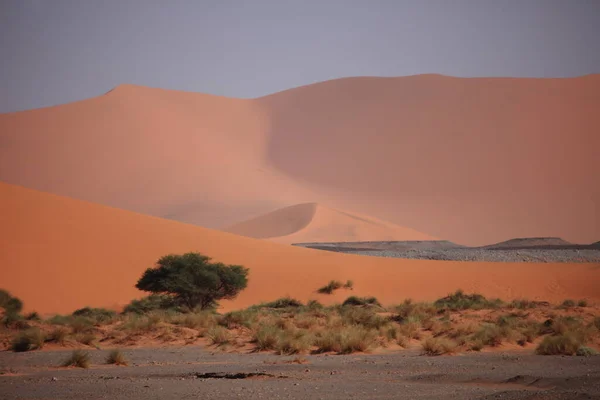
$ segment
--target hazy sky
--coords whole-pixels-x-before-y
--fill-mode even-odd
[[[389,76],[436,73],[458,76],[498,76],[565,77],[600,72],[600,0],[268,0],[0,0],[0,112],[8,112],[68,102],[98,95],[121,83],[128,83],[238,97],[256,97],[293,87],[329,79],[356,75]]]

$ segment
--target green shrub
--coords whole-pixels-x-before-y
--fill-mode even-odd
[[[347,289],[352,290],[354,287],[354,282],[351,280],[347,280],[345,284],[343,286],[344,289]]]
[[[155,294],[167,294],[173,296],[177,302],[191,310],[197,307],[204,309],[216,308],[220,299],[233,299],[247,286],[249,269],[239,265],[227,265],[217,262],[212,262],[210,257],[193,252],[180,255],[172,254],[161,257],[153,268],[148,268],[135,285],[137,289]]]
[[[381,307],[381,305],[375,297],[364,297],[350,296],[343,302],[342,306],[377,306]]]
[[[481,325],[480,329],[474,333],[473,338],[474,341],[480,341],[483,345],[495,347],[500,345],[505,337],[505,333],[501,327],[495,324],[491,323],[486,323]]]
[[[339,289],[343,287],[343,285],[340,281],[332,280],[327,284],[327,285],[318,289],[317,290],[318,293],[323,294],[332,294],[334,291]]]
[[[588,303],[587,300],[583,299],[582,299],[578,301],[577,306],[580,307],[588,307]]]
[[[65,360],[62,364],[63,367],[68,367],[72,366],[82,368],[89,368],[90,360],[91,358],[89,353],[80,350],[76,350],[72,352],[70,357]]]
[[[576,302],[574,300],[570,299],[567,299],[563,301],[561,305],[562,308],[572,308],[576,306]]]
[[[471,309],[475,310],[484,309],[494,309],[499,307],[503,304],[501,300],[498,299],[494,300],[489,300],[480,294],[466,294],[461,290],[457,290],[456,292],[445,297],[435,301],[434,304],[438,309],[455,311]]]
[[[49,324],[55,325],[59,325],[63,326],[65,325],[69,325],[73,318],[70,316],[58,315],[58,314],[46,320]]]
[[[411,299],[407,299],[401,304],[393,308],[396,314],[393,319],[398,322],[402,322],[407,319],[410,318],[416,319],[424,322],[430,319],[437,314],[438,310],[434,305],[426,303],[414,303]]]
[[[12,339],[11,346],[11,350],[15,352],[24,352],[39,349],[43,347],[45,340],[45,336],[43,332],[38,328],[31,328],[18,334]]]

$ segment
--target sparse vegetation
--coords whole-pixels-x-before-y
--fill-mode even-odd
[[[81,350],[74,350],[71,355],[71,356],[66,359],[62,364],[63,367],[70,367],[89,368],[91,358],[89,353]]]
[[[574,300],[570,299],[567,299],[563,301],[561,305],[562,308],[572,308],[576,306],[576,302]]]
[[[270,351],[282,355],[331,352],[341,354],[367,351],[396,344],[406,349],[414,341],[420,341],[425,355],[450,354],[463,351],[478,351],[511,343],[525,346],[542,337],[535,353],[590,356],[595,354],[600,332],[600,316],[594,316],[595,307],[583,310],[561,304],[556,307],[540,301],[516,300],[507,304],[478,295],[458,291],[433,303],[418,303],[408,299],[396,306],[385,308],[373,297],[350,296],[344,303],[326,306],[313,299],[304,305],[297,299],[285,297],[221,315],[213,309],[192,308],[178,302],[175,295],[155,294],[131,303],[128,311],[120,315],[110,310],[86,307],[67,315],[57,315],[45,321],[38,320],[38,316],[16,314],[9,327],[1,331],[8,335],[4,345],[15,351],[28,351],[40,348],[46,343],[96,346],[101,345],[131,345],[143,340],[192,344],[202,337],[218,347],[233,345],[236,349],[252,342],[255,351]],[[120,356],[115,353],[115,364]]]

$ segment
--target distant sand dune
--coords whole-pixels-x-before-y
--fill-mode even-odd
[[[332,209],[316,203],[305,203],[284,208],[234,225],[223,230],[229,232],[249,237],[269,239],[276,242],[289,244],[298,243],[330,241],[339,242],[407,240],[437,240],[435,238],[408,228],[404,228],[384,221],[339,210]]]
[[[143,294],[133,287],[143,271],[164,254],[198,251],[227,263],[237,263],[250,267],[249,286],[236,300],[223,302],[223,310],[230,310],[288,295],[304,300],[315,298],[325,302],[341,301],[351,293],[360,296],[373,295],[385,304],[396,303],[408,297],[418,300],[433,300],[459,288],[505,299],[521,297],[557,301],[567,298],[586,298],[592,301],[600,301],[600,265],[530,264],[441,262],[421,260],[417,261],[355,256],[282,245],[126,211],[0,183],[0,285],[22,299],[27,309],[43,313],[68,312],[85,305],[110,307],[123,304]],[[333,279],[354,281],[354,292],[342,291],[332,296],[316,295],[315,290]]]
[[[600,75],[560,79],[458,78],[436,75],[420,75],[395,78],[344,78],[296,88],[257,99],[245,100],[122,84],[103,96],[59,106],[0,115],[0,181],[152,215],[214,228],[226,227],[292,204],[315,202],[342,210],[349,210],[464,245],[483,245],[514,237],[560,236],[573,243],[590,243],[600,238],[600,182],[596,173],[600,140]]]

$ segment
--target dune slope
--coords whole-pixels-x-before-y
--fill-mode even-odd
[[[465,245],[484,245],[515,237],[562,237],[573,243],[590,243],[600,238],[600,182],[597,178],[597,150],[600,146],[600,75],[561,79],[457,78],[435,75],[423,75],[395,78],[345,78],[297,88],[250,101],[128,85],[120,86],[103,96],[55,107],[0,115],[0,181],[212,228],[222,228],[291,204],[315,202],[369,216]]]
[[[332,296],[318,295],[313,292],[332,279],[352,279],[356,285],[352,294],[377,296],[384,304],[398,302],[408,297],[418,300],[432,300],[458,288],[504,298],[522,297],[559,301],[565,298],[587,298],[592,301],[600,301],[600,265],[520,264],[501,264],[413,261],[354,256],[281,245],[99,205],[7,184],[0,183],[0,266],[0,281],[3,287],[22,299],[28,309],[43,313],[68,312],[83,306],[117,306],[141,295],[133,286],[143,271],[164,254],[199,251],[225,263],[238,263],[250,268],[249,286],[236,300],[223,302],[223,310],[229,310],[288,295],[304,300],[315,298],[328,302],[341,300],[350,293],[346,291]]]
[[[267,239],[280,243],[290,244],[294,243],[323,242],[388,241],[397,240],[435,240],[437,239],[422,233],[369,217],[329,208],[316,203],[304,203],[277,210],[234,225],[223,230],[225,231],[244,236]]]

